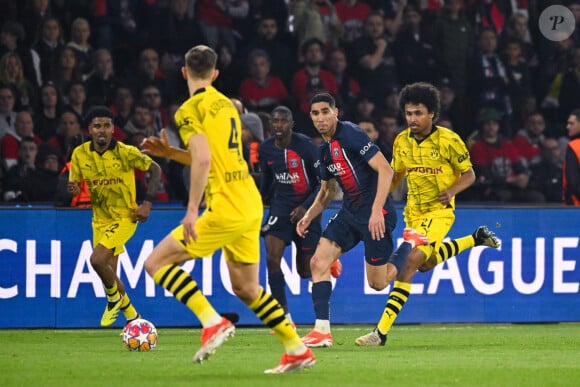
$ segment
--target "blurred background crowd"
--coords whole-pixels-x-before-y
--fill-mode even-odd
[[[254,175],[259,177],[257,145],[269,136],[269,112],[278,104],[288,105],[294,113],[295,130],[320,141],[308,115],[310,96],[324,89],[336,97],[341,119],[359,123],[390,160],[393,137],[406,126],[398,105],[398,93],[405,84],[420,81],[432,82],[441,92],[441,113],[438,124],[458,132],[469,146],[478,179],[473,188],[461,194],[461,200],[523,203],[562,203],[562,158],[568,138],[567,119],[580,103],[580,0],[557,1],[525,0],[63,0],[0,0],[0,198],[5,202],[48,202],[65,206],[72,205],[63,189],[71,148],[88,139],[82,115],[95,104],[110,106],[116,116],[114,137],[137,147],[145,136],[157,135],[165,127],[172,145],[181,146],[172,115],[187,98],[187,86],[180,73],[185,52],[194,45],[207,44],[218,51],[220,76],[214,85],[234,100],[241,114],[247,158]],[[539,14],[553,4],[565,5],[575,17],[576,28],[570,37],[554,41],[546,39],[539,30]],[[182,167],[167,160],[158,160],[163,168],[163,182],[156,198],[157,202],[184,202],[187,198]],[[139,197],[145,193],[148,176],[136,175]]]

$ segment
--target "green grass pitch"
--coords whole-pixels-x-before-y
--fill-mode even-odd
[[[318,361],[313,369],[299,373],[280,375],[264,375],[262,370],[276,366],[282,353],[282,346],[266,328],[237,328],[235,337],[219,348],[216,354],[203,364],[193,364],[190,359],[199,346],[200,329],[185,329],[159,328],[159,345],[150,353],[131,353],[123,347],[118,329],[84,330],[0,330],[0,387],[19,386],[229,386],[234,387],[257,386],[494,386],[580,386],[580,324],[501,325],[410,325],[394,326],[386,347],[361,348],[354,345],[355,338],[369,331],[370,326],[333,326],[334,347],[314,349]],[[306,334],[309,327],[299,327],[299,334]]]

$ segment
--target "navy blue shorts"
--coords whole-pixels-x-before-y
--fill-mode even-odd
[[[319,241],[322,231],[320,217],[318,217],[312,221],[308,229],[308,232],[304,238],[298,235],[296,231],[296,223],[292,223],[290,220],[290,216],[273,216],[269,215],[262,227],[261,232],[263,236],[268,235],[274,236],[284,241],[286,245],[289,245],[293,240],[298,251],[310,252],[310,254],[313,254]]]
[[[367,263],[374,266],[378,266],[386,264],[393,251],[393,243],[392,232],[396,225],[396,213],[393,211],[384,215],[385,219],[386,231],[385,236],[379,240],[373,240],[370,232],[368,228],[368,220],[364,222],[355,218],[355,217],[343,210],[341,210],[330,219],[323,233],[324,237],[338,244],[344,252],[349,251],[361,241],[364,243],[365,259]]]

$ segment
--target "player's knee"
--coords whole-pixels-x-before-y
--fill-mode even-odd
[[[388,282],[381,280],[374,279],[374,280],[369,279],[368,282],[369,287],[376,291],[380,291],[386,288],[388,284]]]
[[[232,289],[234,293],[244,304],[249,305],[258,297],[258,289],[253,287],[235,284],[232,284]]]

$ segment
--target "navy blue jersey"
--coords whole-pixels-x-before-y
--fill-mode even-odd
[[[274,137],[270,137],[261,144],[259,150],[259,158],[262,174],[260,189],[264,201],[272,194],[270,202],[270,216],[286,216],[297,207],[301,205],[308,209],[316,196],[320,186],[318,170],[317,148],[308,137],[298,133],[292,133],[291,143],[284,149],[276,147]]]
[[[371,168],[367,162],[381,150],[373,143],[362,129],[349,121],[339,121],[334,135],[330,141],[324,143],[320,148],[320,176],[322,180],[336,179],[343,191],[343,209],[360,219],[368,220],[375,197],[378,178],[378,173]],[[389,212],[393,211],[390,195],[383,208]]]

